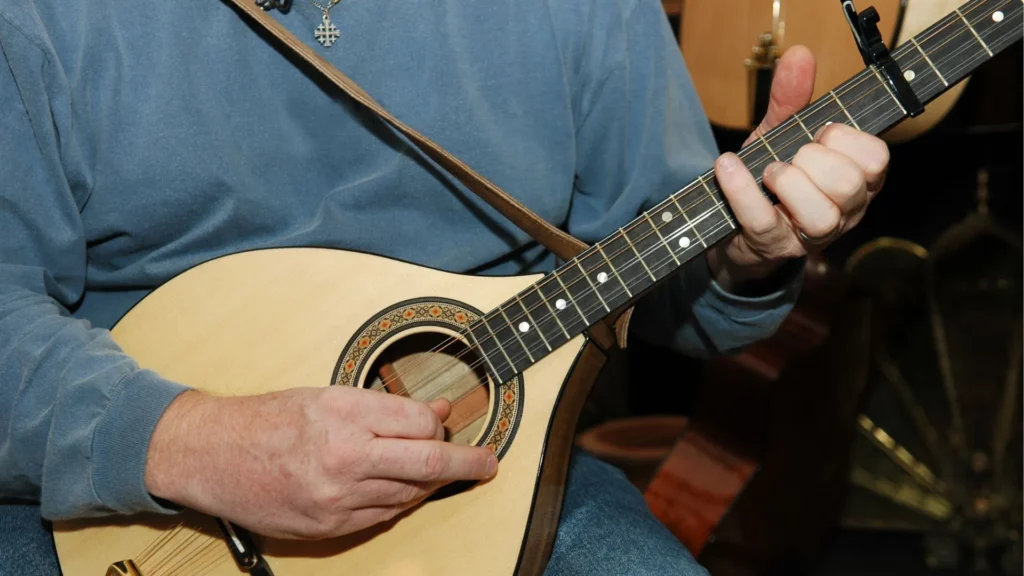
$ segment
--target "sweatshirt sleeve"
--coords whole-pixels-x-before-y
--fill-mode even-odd
[[[691,182],[712,166],[718,154],[717,144],[661,4],[658,0],[637,0],[624,4],[613,0],[594,3],[610,9],[590,17],[589,31],[577,56],[579,73],[573,76],[577,133],[577,177],[568,230],[589,243],[596,242]],[[757,294],[741,296],[724,291],[711,276],[703,254],[686,263],[681,270],[638,301],[630,324],[631,336],[698,357],[735,351],[773,334],[794,305],[803,277],[803,259],[791,262]]]
[[[33,38],[0,16],[0,495],[40,503],[42,516],[50,520],[141,511],[172,512],[152,499],[144,487],[144,467],[151,432],[167,405],[185,388],[140,367],[118,348],[107,330],[95,328],[68,313],[84,293],[87,253],[79,212],[88,197],[89,178],[72,159],[76,153],[67,82],[43,39]]]

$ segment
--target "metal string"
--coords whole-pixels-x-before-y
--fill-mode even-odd
[[[186,568],[190,568],[199,565],[203,565],[202,570],[194,573],[202,573],[230,557],[229,552],[223,556],[219,556],[215,554],[211,555],[210,552],[216,550],[215,544],[221,543],[220,539],[197,532],[189,536],[184,542],[179,544],[163,559],[151,568],[147,567],[148,572],[155,574],[161,570],[167,563],[171,559],[178,554],[181,549],[186,547],[200,536],[205,536],[205,540],[198,547],[196,551],[191,553],[180,559],[174,564],[168,567],[168,575],[180,572]],[[182,525],[178,524],[175,528],[163,534],[152,542],[139,556],[137,562],[139,564],[148,563],[149,560],[154,559],[155,555],[169,545],[183,529]],[[696,224],[709,216],[724,206],[724,202],[720,203],[712,196],[714,206],[700,215],[694,220],[672,232],[665,239],[667,244],[669,238],[696,228]],[[630,286],[642,285],[647,282],[647,274],[643,273],[634,274],[628,281],[623,281],[623,287],[622,291],[612,292],[614,298],[619,296]],[[779,126],[777,132],[772,138],[778,138],[794,127],[791,119]],[[661,260],[655,265],[655,269],[660,269],[674,259],[675,254],[668,246],[664,246],[670,253],[669,257]],[[748,157],[756,150],[765,145],[758,139],[748,150],[740,152],[746,154],[740,156],[741,158]],[[857,82],[851,86],[846,86],[842,93],[846,93],[850,90],[858,85],[866,79],[867,75],[862,72],[863,78],[857,79],[856,76],[845,84],[855,81]],[[872,129],[880,122],[887,122],[890,114],[874,119],[867,127],[866,131]],[[961,53],[968,48],[966,46],[939,60],[939,63],[945,63]],[[882,100],[859,114],[857,118],[867,115],[873,111],[879,106],[889,101]],[[710,231],[712,235],[728,226],[732,226],[731,221],[727,221],[718,225]],[[922,41],[932,37],[953,24],[953,21],[933,31],[930,36],[919,39]],[[975,0],[974,5],[968,8],[961,8],[962,12],[970,13],[986,0]],[[849,103],[851,105],[872,95],[879,89],[875,87],[853,102]],[[631,260],[618,271],[620,274],[637,262],[642,260],[643,255],[641,258]],[[910,48],[906,44],[893,51],[894,58],[902,55],[897,53],[901,51],[905,54]],[[996,40],[1000,41],[1014,31],[1021,27],[1018,25],[1011,28],[1008,32],[997,37]],[[691,184],[694,189],[686,191],[685,188],[676,192],[685,191],[682,199],[700,188]],[[813,113],[822,109],[831,102],[824,101],[812,112],[803,111],[809,113]],[[591,312],[597,311],[603,306],[599,305],[595,305],[590,307],[584,317]],[[790,140],[780,149],[784,149],[803,136],[798,136]],[[932,81],[925,84],[924,87],[929,89],[942,81],[936,82]],[[1021,10],[1017,9],[1008,14],[1005,17],[1016,17]],[[452,337],[448,343],[443,345],[440,350],[458,341]],[[964,66],[966,66],[974,60],[972,59],[954,68],[957,71]],[[659,248],[663,245],[657,245],[644,253],[648,255]],[[962,33],[958,33],[952,36],[944,42],[940,46],[944,45]],[[923,60],[922,56],[907,63],[911,65]],[[689,203],[686,208],[692,207],[699,201],[703,201],[703,195],[699,200]],[[483,361],[479,360],[471,365],[472,368],[478,367]],[[1009,0],[998,5],[1000,8],[1013,1]],[[609,260],[625,251],[624,249],[608,258]],[[522,360],[525,354],[521,354],[516,357],[516,361]],[[657,232],[665,226],[660,227],[654,225],[652,226]],[[407,388],[408,392],[417,389],[422,386]],[[454,358],[457,359],[469,351],[464,351]],[[650,232],[639,239],[642,240],[650,236]],[[523,308],[528,311],[534,309],[539,308],[539,305],[527,310],[523,304]],[[553,316],[542,317],[542,321],[549,319]],[[536,350],[543,352],[541,347],[536,347]],[[524,345],[524,353],[529,351]],[[527,316],[520,316],[515,319],[525,318]],[[498,342],[495,338],[496,343],[501,347],[501,342]],[[843,90],[842,86],[834,90]],[[430,376],[426,380],[431,380],[434,376]],[[653,209],[649,212],[655,212],[658,210]],[[574,283],[581,281],[578,278]],[[569,297],[568,290],[565,295]],[[460,399],[466,395],[463,395],[458,398]],[[814,127],[816,130],[820,125]],[[449,362],[448,366],[454,363]],[[785,125],[790,123],[790,127]],[[755,180],[760,181],[759,177]],[[923,79],[924,75],[919,77]],[[487,352],[480,351],[484,354]],[[447,370],[445,367],[442,371]],[[893,109],[893,113],[897,112]],[[653,219],[651,221],[653,225]]]
[[[711,213],[721,208],[723,204],[719,203],[712,198],[716,205],[703,214],[698,217],[697,221],[692,222],[688,225],[682,227],[668,235],[673,236],[689,230],[695,230],[696,224]],[[841,91],[841,95],[847,93],[865,80],[875,74],[867,74],[866,71],[862,71],[859,80],[856,76],[846,83],[855,82],[852,86],[847,86],[845,90],[841,87],[836,89]],[[765,139],[771,141],[780,137],[796,127],[792,119],[780,125],[776,135]],[[393,379],[402,377],[403,374],[412,370],[426,360],[421,360],[420,362],[411,367],[407,368],[405,372],[397,374],[390,379],[386,379],[379,385],[373,387],[372,389],[380,390]],[[831,101],[827,99],[823,99],[819,104],[810,108],[805,112],[805,116],[819,111],[830,105]],[[879,106],[891,102],[890,100],[883,99],[866,110],[857,114],[855,118],[860,118],[867,115],[873,111]],[[858,98],[846,104],[850,106],[866,98],[876,95],[879,87],[875,86]],[[525,319],[530,317],[529,312],[540,308],[540,305],[528,308],[519,300],[520,304],[526,312],[526,315],[518,316],[512,321],[513,325],[516,321]],[[959,21],[954,19],[950,22],[937,29],[927,36],[920,39],[920,41],[924,41],[934,36],[943,30]],[[458,341],[453,338],[429,351],[428,355],[434,353],[447,347]],[[747,156],[760,149],[763,144],[759,140],[746,151],[741,152],[741,158],[744,157],[743,152]],[[780,149],[784,149],[799,139],[802,139],[804,134],[803,127],[801,127],[797,136],[788,140]],[[624,266],[615,272],[620,274],[625,270],[637,262],[642,262],[642,254],[640,259],[632,259]],[[516,343],[510,340],[500,341],[495,337],[496,344],[508,355],[507,350],[504,350],[503,344],[508,345]],[[424,384],[441,372],[446,370],[455,362],[450,362],[444,367],[427,378],[424,379]],[[529,356],[529,352],[536,351],[543,352],[543,348],[539,347],[529,348],[524,343],[523,347],[526,356]],[[944,63],[967,48],[966,47],[958,50],[952,54],[940,60],[940,63]],[[535,327],[541,322],[551,319],[554,315],[542,315],[540,322],[534,322]],[[985,0],[981,0],[974,6],[964,9],[968,14],[979,6]],[[954,38],[958,37],[963,32],[960,32],[945,41],[936,48],[943,46]],[[923,60],[923,57],[918,57],[908,62],[907,65],[912,65]],[[687,205],[685,210],[703,200],[702,194],[699,199]],[[655,265],[655,268],[659,269],[668,262],[668,258]],[[655,223],[652,227],[658,232],[667,227],[667,224],[659,227]],[[692,190],[686,191],[683,198],[690,195],[699,188],[695,186]],[[655,250],[659,249],[662,245],[657,245],[649,250],[644,254],[649,254]],[[621,254],[628,249],[624,248],[607,259],[613,258]],[[518,354],[513,362],[514,363],[524,358],[524,354]],[[616,297],[621,295],[623,291],[612,291],[612,297]],[[598,310],[600,306],[588,309],[587,314],[582,314],[585,316],[594,311]],[[462,352],[454,357],[456,360],[470,351],[468,350]],[[542,286],[550,282],[550,279],[545,279],[536,286]],[[567,287],[585,279],[581,277],[570,283]],[[407,391],[411,392],[418,388],[422,387],[422,385],[418,387],[407,387]],[[637,241],[641,241],[646,238],[650,237],[651,233],[647,233]],[[481,361],[478,361],[470,366],[474,368],[480,365]],[[499,308],[501,308],[509,304],[514,300],[509,300]],[[586,252],[577,257],[577,263],[586,253]],[[668,251],[674,256],[674,254],[669,247],[665,246]],[[596,253],[592,249],[587,251],[592,255]],[[639,225],[639,219],[632,225],[634,226]],[[910,48],[905,44],[902,48],[906,50]],[[1005,2],[997,6],[1001,7],[1009,2]],[[656,212],[659,210],[653,209],[648,212]],[[814,129],[820,128],[820,125],[815,125]],[[568,289],[565,296],[569,296]],[[720,227],[715,230],[716,232],[722,228]],[[631,283],[634,286],[639,283]],[[760,182],[760,177],[756,179]],[[924,78],[923,75],[918,78]],[[518,300],[518,294],[515,299]],[[487,352],[480,351],[484,354]],[[882,86],[883,90],[886,87]],[[662,203],[664,205],[667,201]],[[510,355],[509,359],[512,359]]]

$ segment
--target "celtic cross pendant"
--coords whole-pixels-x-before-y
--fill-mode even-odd
[[[336,26],[330,21],[327,11],[323,11],[322,23],[316,28],[314,35],[317,40],[325,47],[330,47],[340,36],[340,32]]]

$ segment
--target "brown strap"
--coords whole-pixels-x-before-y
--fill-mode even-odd
[[[570,260],[587,248],[586,244],[552,225],[535,214],[515,199],[429,139],[395,118],[354,82],[300,40],[251,0],[230,0],[297,53],[353,98],[370,109],[408,137],[428,156],[460,180],[465,186],[478,195],[533,238],[564,260]]]
[[[354,99],[374,112],[408,137],[428,156],[458,178],[462,184],[482,198],[516,225],[563,260],[569,261],[588,247],[585,243],[548,223],[501,189],[432,141],[393,116],[353,81],[300,40],[251,0],[230,0]],[[591,335],[606,349],[616,346],[626,348],[629,319],[632,311],[631,306],[618,315],[611,316],[591,328]]]

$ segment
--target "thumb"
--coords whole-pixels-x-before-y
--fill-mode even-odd
[[[777,63],[771,86],[769,105],[765,117],[747,140],[744,145],[763,135],[789,118],[794,114],[809,104],[814,88],[816,62],[809,49],[800,45],[795,45],[784,52]]]
[[[444,398],[437,398],[426,403],[436,414],[441,422],[443,423],[451,414],[452,407],[450,402]]]

